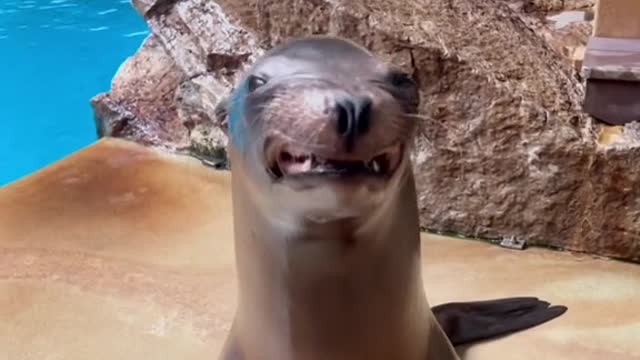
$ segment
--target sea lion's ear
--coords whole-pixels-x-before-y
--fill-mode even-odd
[[[228,116],[229,112],[228,108],[229,104],[229,94],[219,100],[215,107],[214,111],[215,117],[215,122],[225,134],[225,135],[229,136],[228,130],[229,128]],[[234,92],[232,88],[231,93]]]

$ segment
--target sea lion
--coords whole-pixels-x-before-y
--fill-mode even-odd
[[[364,48],[348,40],[326,36],[311,36],[291,40],[270,50],[251,67],[223,106],[227,115],[238,287],[238,303],[232,327],[220,358],[224,360],[355,360],[362,359],[443,360],[458,359],[454,345],[505,334],[543,323],[562,314],[567,309],[533,298],[515,298],[477,302],[444,304],[431,309],[424,292],[420,262],[420,238],[415,184],[409,155],[416,127],[419,94],[417,86],[410,76],[385,64]]]

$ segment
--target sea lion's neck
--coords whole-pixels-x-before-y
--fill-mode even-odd
[[[345,359],[382,359],[399,358],[410,360],[423,356],[427,339],[430,313],[423,291],[420,267],[420,241],[413,179],[409,178],[398,190],[398,194],[392,199],[387,213],[360,233],[356,233],[357,225],[348,221],[335,222],[322,225],[312,225],[291,229],[274,224],[269,214],[262,213],[254,203],[250,191],[243,187],[242,174],[233,179],[233,193],[237,267],[239,284],[238,310],[234,325],[235,340],[244,352],[244,359],[281,360]]]

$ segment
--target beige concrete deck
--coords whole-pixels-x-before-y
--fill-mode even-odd
[[[23,180],[0,189],[0,359],[68,360],[131,359],[215,359],[230,323],[235,303],[235,287],[229,185],[229,175],[208,170],[194,161],[167,156],[121,141],[110,140],[101,142]],[[526,360],[542,359],[619,360],[640,359],[640,266],[536,249],[518,253],[477,242],[424,235],[424,261],[425,281],[431,303],[525,295],[534,295],[569,306],[569,311],[562,317],[537,328],[461,350],[467,360],[497,359]]]

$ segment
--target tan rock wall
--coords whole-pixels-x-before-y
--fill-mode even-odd
[[[598,128],[581,110],[583,88],[570,62],[532,29],[513,8],[498,0],[411,1],[353,0],[221,0],[141,1],[135,3],[168,54],[187,79],[206,79],[195,92],[203,101],[191,101],[195,112],[213,117],[211,107],[197,104],[214,104],[221,92],[230,88],[243,68],[266,49],[292,36],[326,33],[347,37],[364,45],[382,57],[411,72],[419,83],[423,102],[420,111],[423,118],[414,156],[422,227],[429,229],[492,238],[515,236],[533,243],[626,258],[640,258],[640,224],[636,192],[640,187],[640,175],[631,165],[638,160],[639,143],[631,128],[609,145],[598,144]]]

